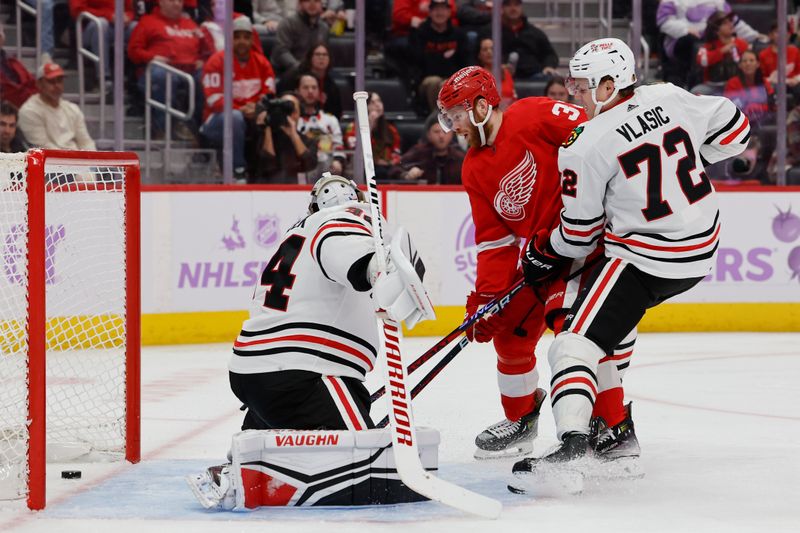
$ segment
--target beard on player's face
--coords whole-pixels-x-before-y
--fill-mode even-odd
[[[470,147],[480,148],[483,145],[481,139],[478,127],[470,122],[467,126],[468,130],[466,138]],[[482,122],[485,117],[485,113],[482,113],[480,109],[476,106],[473,111],[474,120],[478,123]],[[490,121],[483,125],[485,138],[488,140],[491,136],[494,127]]]

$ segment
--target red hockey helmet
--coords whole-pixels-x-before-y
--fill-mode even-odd
[[[468,66],[454,73],[443,85],[438,96],[438,103],[440,110],[445,111],[456,106],[463,106],[466,111],[470,111],[473,107],[476,98],[480,96],[486,99],[488,104],[495,108],[499,105],[501,99],[493,75],[486,70],[478,66]]]

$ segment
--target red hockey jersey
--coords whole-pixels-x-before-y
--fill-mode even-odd
[[[252,49],[248,62],[244,64],[234,57],[233,64],[233,108],[238,109],[248,103],[257,102],[265,95],[275,93],[275,76],[272,66],[264,56]],[[206,103],[204,107],[204,121],[212,114],[222,112],[224,104],[224,88],[223,83],[224,61],[224,51],[219,51],[210,57],[204,68],[202,82]]]
[[[558,225],[561,207],[558,156],[559,147],[567,141],[572,130],[587,119],[583,110],[576,106],[542,97],[533,97],[518,100],[504,112],[502,122],[493,145],[469,149],[462,167],[462,182],[468,194],[472,210],[478,255],[476,291],[482,293],[496,293],[508,288],[516,274],[520,252],[519,245],[540,228],[552,229]]]
[[[196,63],[202,56],[202,33],[194,21],[184,14],[177,20],[168,19],[162,15],[160,9],[156,8],[152,13],[142,17],[132,33],[128,45],[128,55],[132,62],[138,65],[143,65],[151,61],[156,56],[163,56],[169,60],[170,65],[188,72],[194,72],[196,68]]]

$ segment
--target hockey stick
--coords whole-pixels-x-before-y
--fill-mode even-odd
[[[437,354],[459,336],[487,314],[492,315],[502,310],[524,285],[524,279],[521,279],[516,283],[503,294],[488,303],[472,315],[460,325],[441,339],[434,345],[410,364],[407,368],[407,374],[411,374]],[[371,403],[382,397],[385,393],[385,387],[381,387],[370,396]],[[456,352],[453,357],[459,353]]]
[[[384,381],[390,393],[389,414],[393,451],[398,474],[402,482],[417,493],[455,508],[487,518],[498,518],[503,505],[498,501],[437,478],[425,470],[420,460],[416,439],[409,389],[406,385],[406,372],[402,362],[401,351],[402,330],[399,324],[387,318],[381,319],[384,335],[385,362],[384,367]],[[380,201],[376,182],[367,109],[368,92],[359,91],[353,95],[356,105],[357,121],[365,167],[365,172],[373,223],[373,237],[375,241],[375,256],[379,272],[386,272],[387,262],[383,242]]]
[[[411,391],[411,400],[415,399],[422,390],[452,361],[470,342],[466,336],[462,336],[457,344],[435,365]],[[387,415],[375,427],[382,428],[387,426],[389,420]]]

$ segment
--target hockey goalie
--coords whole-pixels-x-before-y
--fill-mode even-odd
[[[378,273],[369,207],[353,181],[327,173],[313,187],[307,216],[290,228],[264,270],[251,302],[251,312],[234,344],[229,366],[230,388],[246,409],[241,433],[234,434],[227,464],[215,466],[186,480],[203,507],[228,510],[252,509],[261,506],[358,505],[401,503],[425,499],[401,484],[394,464],[389,429],[376,429],[370,415],[370,395],[364,384],[365,375],[374,368],[380,343],[375,311],[409,327],[435,316],[422,282],[424,266],[404,229],[398,228],[388,248],[389,267],[386,273]],[[437,469],[438,431],[418,427],[417,439],[424,468]]]

